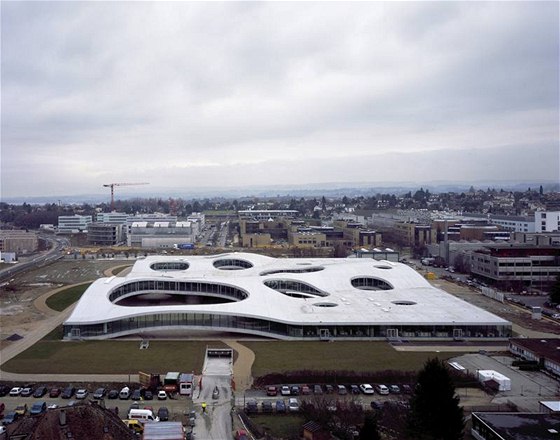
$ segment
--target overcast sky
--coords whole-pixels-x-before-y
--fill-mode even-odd
[[[231,187],[250,185],[288,185],[327,182],[383,182],[446,180],[559,179],[559,2],[308,2],[157,2],[1,2],[2,113],[1,190],[2,197],[102,193],[101,184],[115,182],[150,182],[150,188]]]

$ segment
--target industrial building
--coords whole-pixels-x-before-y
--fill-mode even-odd
[[[161,335],[187,336],[197,332],[212,333],[238,333],[287,340],[365,340],[406,338],[411,340],[504,339],[511,337],[511,323],[434,287],[415,271],[404,264],[367,258],[336,259],[318,258],[274,258],[250,253],[228,253],[211,256],[153,256],[137,261],[126,276],[99,279],[88,288],[64,324],[64,339],[104,339],[130,335],[152,336]]]
[[[471,434],[477,440],[534,440],[557,439],[560,431],[560,419],[557,415],[541,413],[504,413],[492,412],[478,413],[476,412],[472,414],[472,423]]]
[[[139,221],[131,223],[127,237],[127,245],[130,247],[153,248],[171,248],[180,243],[195,243],[198,232],[198,223],[194,223],[189,221],[180,222],[160,221],[151,222],[143,221]]]
[[[0,252],[14,253],[20,255],[35,252],[38,248],[39,242],[37,233],[33,232],[29,232],[22,230],[0,230]]]
[[[535,338],[511,338],[509,344],[509,350],[512,354],[525,360],[537,361],[543,369],[556,377],[560,378],[560,339],[548,338],[549,339]]]

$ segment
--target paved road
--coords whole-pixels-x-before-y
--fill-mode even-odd
[[[204,401],[207,406],[206,411],[197,417],[196,424],[193,431],[197,440],[224,440],[232,437],[232,393],[231,389],[232,369],[232,360],[229,358],[207,358],[205,363],[201,386],[194,396],[193,401],[195,408],[201,407]],[[213,392],[216,387],[219,391],[219,398],[213,398]]]

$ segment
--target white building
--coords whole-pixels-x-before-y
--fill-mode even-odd
[[[183,222],[157,221],[153,222],[141,221],[131,223],[127,239],[127,245],[130,247],[155,248],[173,248],[175,245],[183,243],[194,243],[196,239],[196,232],[193,228],[193,224],[188,221]]]
[[[511,337],[511,323],[434,287],[414,270],[404,264],[363,258],[343,259],[310,258],[304,259],[273,258],[250,253],[230,253],[210,256],[156,256],[137,261],[127,276],[98,279],[88,288],[64,325],[64,338],[104,339],[129,335],[167,335],[184,336],[199,332],[238,333],[287,340],[365,340],[406,338],[416,340],[489,339],[505,339]]]
[[[101,212],[97,213],[96,220],[97,222],[102,223],[125,224],[126,224],[128,219],[130,215],[125,213],[115,212],[105,213]]]
[[[535,232],[551,232],[560,231],[560,211],[536,211],[535,214]]]
[[[92,223],[92,216],[90,215],[85,216],[79,215],[75,215],[71,216],[58,216],[58,227],[57,232],[61,234],[70,233],[75,233],[82,232],[87,230],[89,224]]]

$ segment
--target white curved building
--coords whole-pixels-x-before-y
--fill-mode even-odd
[[[101,339],[130,335],[187,335],[199,332],[230,332],[289,340],[344,339],[444,339],[507,338],[511,336],[511,323],[433,287],[420,275],[404,264],[368,259],[279,259],[248,253],[233,253],[211,256],[156,256],[137,261],[128,276],[104,278],[95,281],[87,290],[64,325],[64,338]]]

